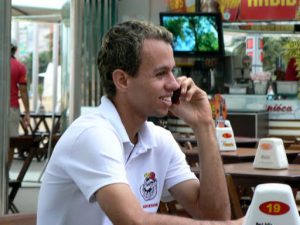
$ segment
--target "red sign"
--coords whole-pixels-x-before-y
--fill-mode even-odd
[[[240,15],[240,20],[294,20],[296,16],[297,8],[299,5],[299,0],[242,0],[241,2]]]
[[[272,144],[266,143],[262,143],[260,146],[261,149],[264,150],[271,150],[272,148]]]
[[[283,21],[286,20],[298,20],[297,11],[298,9],[298,15],[300,12],[298,8],[300,4],[300,0],[241,0],[240,4],[234,7],[230,6],[227,1],[221,1],[220,6],[224,21],[258,21],[279,20]]]
[[[233,136],[229,133],[225,133],[221,136],[223,136],[223,138],[228,139],[226,138],[231,138]]]
[[[290,207],[286,204],[282,202],[276,201],[269,201],[264,203],[259,206],[260,211],[261,211],[266,214],[271,215],[281,215],[285,214],[289,211]]]

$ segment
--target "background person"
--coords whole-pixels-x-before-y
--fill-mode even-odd
[[[297,69],[296,60],[293,56],[289,61],[286,69],[285,76],[285,80],[288,81],[295,81],[299,80],[298,73]]]
[[[242,221],[230,221],[230,205],[225,177],[217,141],[215,135],[215,128],[210,106],[206,93],[194,84],[192,79],[185,77],[175,78],[172,71],[175,67],[172,46],[172,35],[164,28],[137,21],[128,21],[115,26],[105,35],[98,59],[98,63],[101,79],[106,95],[101,98],[101,103],[95,112],[83,115],[73,122],[58,141],[45,171],[39,195],[37,218],[37,225],[69,224],[76,225],[87,224],[91,225],[128,224],[170,224],[235,225],[242,224]],[[147,121],[148,117],[165,117],[169,110],[192,127],[198,142],[200,162],[200,180],[191,172],[184,155],[170,131]],[[168,215],[156,214],[160,201],[175,198],[194,219]],[[174,91],[181,87],[180,104],[172,104],[171,99]]]
[[[11,56],[10,60],[11,72],[11,77],[10,98],[10,102],[9,125],[9,137],[19,136],[19,128],[21,116],[20,117],[20,113],[19,95],[21,98],[22,102],[24,106],[24,116],[22,122],[23,126],[26,130],[29,125],[30,120],[29,101],[27,87],[26,66],[16,59],[15,55],[17,51],[17,44],[13,39],[11,42]],[[9,162],[13,161],[12,160],[13,154],[13,150],[10,150],[8,156],[9,154]]]

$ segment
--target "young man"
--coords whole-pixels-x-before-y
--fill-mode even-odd
[[[18,136],[18,130],[20,122],[20,112],[19,97],[19,93],[23,103],[25,111],[25,115],[22,121],[24,127],[26,128],[29,124],[30,120],[29,111],[29,100],[28,96],[27,83],[26,68],[21,62],[16,59],[15,55],[17,51],[17,46],[16,42],[12,39],[11,46],[11,57],[10,61],[11,71],[11,77],[10,100],[10,115],[9,132],[10,136]]]
[[[175,65],[171,44],[173,36],[164,28],[136,21],[129,21],[114,26],[105,36],[99,56],[98,62],[101,79],[106,95],[101,98],[101,103],[96,112],[82,116],[72,123],[58,142],[45,172],[40,193],[38,207],[38,225],[62,224],[67,225],[150,224],[162,225],[175,224],[195,224],[204,225],[223,224],[238,225],[243,221],[230,221],[230,208],[223,168],[215,135],[215,129],[210,106],[206,93],[196,86],[190,78],[183,77],[175,78],[172,72]],[[191,172],[184,155],[170,132],[145,120],[150,116],[161,117],[166,116],[169,110],[192,127],[199,143],[200,169],[200,181]],[[195,219],[167,215],[155,214],[161,200],[169,200],[175,198]],[[177,88],[181,88],[180,104],[172,104],[171,98]]]
[[[14,137],[19,135],[19,127],[21,118],[20,113],[19,95],[20,95],[24,108],[24,116],[21,122],[24,128],[27,129],[29,125],[30,121],[29,100],[27,86],[27,82],[26,69],[25,65],[20,62],[15,56],[17,49],[17,44],[13,39],[11,42],[11,56],[10,60],[11,72],[10,101],[9,124],[9,136]],[[10,169],[14,154],[14,150],[12,147],[8,152],[8,167]],[[23,152],[18,152],[21,157],[23,156]]]

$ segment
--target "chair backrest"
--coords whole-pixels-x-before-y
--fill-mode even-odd
[[[23,136],[14,137],[10,137],[10,148],[26,149],[28,151],[28,155],[24,161],[23,167],[21,169],[17,178],[18,181],[22,181],[30,165],[32,158],[34,154],[33,150],[36,144],[35,141],[35,137],[34,137],[31,135],[21,135]]]
[[[231,176],[232,175],[227,174],[226,177],[227,185],[230,201],[231,209],[232,219],[236,219],[240,218],[244,216],[243,213],[240,203],[240,200],[237,189]]]
[[[170,202],[163,202],[161,201],[159,206],[158,213],[164,214],[175,215],[179,216],[184,217],[192,218],[192,216],[187,213],[177,201],[174,200]]]
[[[34,213],[32,214],[9,214],[0,216],[0,225],[36,225],[36,214]]]

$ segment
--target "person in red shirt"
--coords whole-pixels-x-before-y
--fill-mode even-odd
[[[11,46],[11,56],[10,60],[11,72],[11,78],[10,99],[10,103],[9,126],[9,137],[19,136],[19,131],[18,133],[20,122],[20,114],[19,93],[25,110],[25,114],[22,120],[22,125],[26,130],[29,125],[30,120],[29,109],[29,102],[27,86],[26,67],[22,63],[17,60],[15,56],[17,49],[16,43],[12,39]],[[13,151],[10,151],[9,160],[13,158]]]
[[[296,81],[300,79],[297,76],[298,72],[296,68],[297,67],[296,63],[296,59],[294,57],[290,59],[288,63],[285,75],[285,80],[288,81]]]

